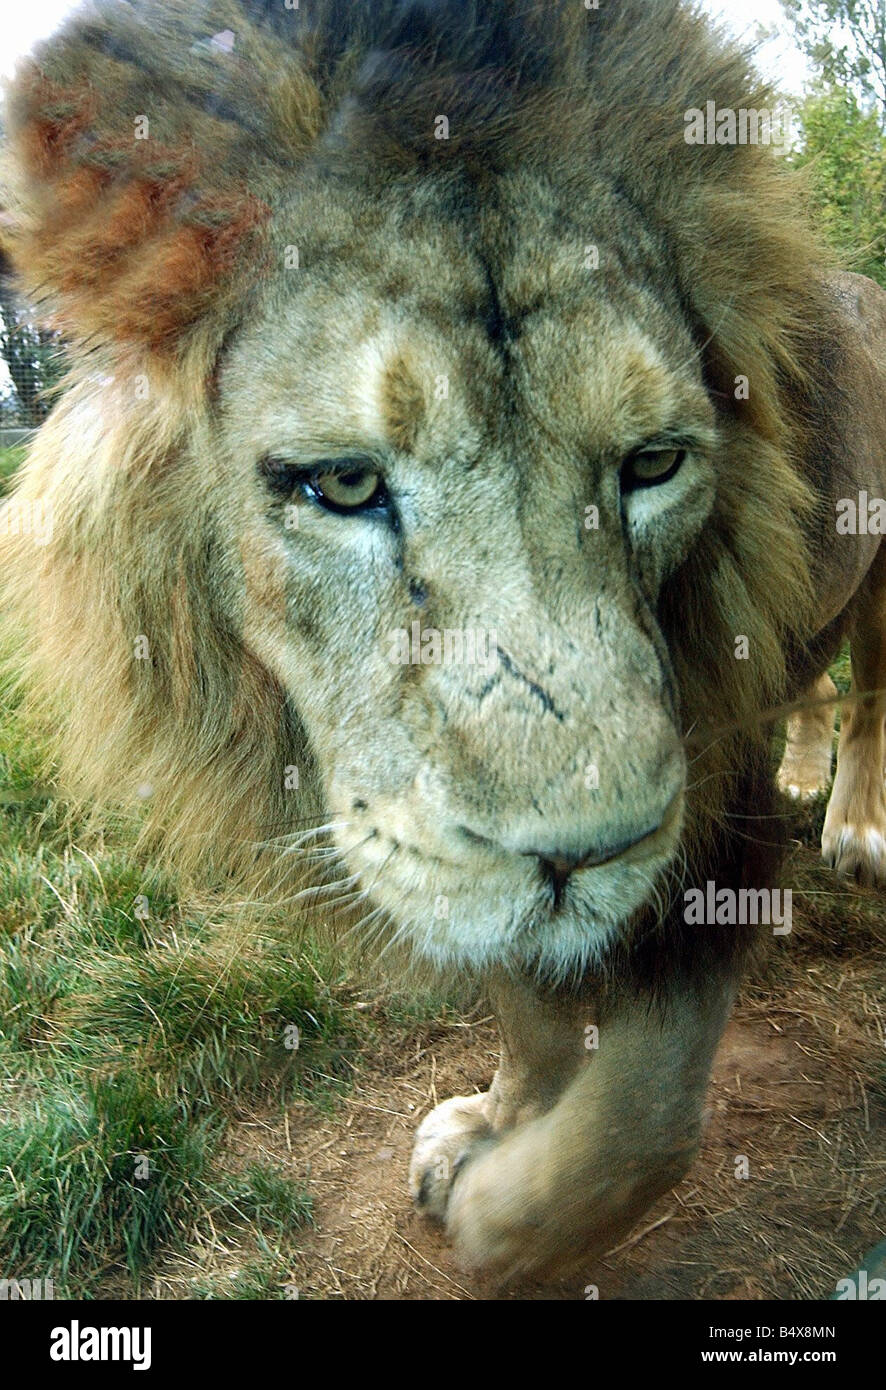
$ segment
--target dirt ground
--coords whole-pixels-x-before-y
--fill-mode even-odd
[[[620,1245],[566,1280],[503,1289],[458,1267],[441,1231],[413,1212],[405,1185],[415,1126],[438,1100],[488,1087],[497,1062],[494,1021],[480,1016],[415,1032],[404,1050],[402,1038],[360,1065],[352,1091],[329,1114],[300,1102],[282,1116],[257,1116],[234,1125],[228,1158],[235,1164],[257,1158],[280,1162],[313,1194],[314,1226],[294,1239],[290,1281],[301,1298],[360,1300],[585,1299],[593,1286],[599,1299],[823,1299],[886,1234],[886,933],[866,937],[860,919],[834,931],[833,885],[815,871],[828,902],[824,923],[801,919],[769,978],[750,981],[728,1028],[713,1071],[704,1149],[686,1180],[662,1201]],[[160,1297],[188,1296],[176,1280]],[[737,1159],[746,1155],[750,1176],[736,1177]],[[845,890],[848,915],[855,908],[852,890]]]
[[[441,1233],[411,1210],[406,1193],[406,1175],[415,1122],[439,1098],[471,1091],[479,1077],[488,1084],[495,1062],[495,1030],[483,1023],[418,1050],[400,1075],[367,1076],[333,1120],[294,1115],[288,1121],[294,1171],[308,1178],[314,1196],[316,1228],[304,1239],[294,1278],[302,1296],[353,1299],[583,1299],[592,1283],[603,1299],[675,1299],[827,1296],[834,1286],[811,1289],[807,1270],[810,1232],[801,1225],[804,1203],[817,1187],[831,1199],[843,1191],[846,1175],[839,1163],[839,1135],[847,1129],[886,1152],[886,1117],[880,1115],[866,1132],[862,1093],[835,1115],[823,1080],[810,1073],[808,1043],[801,1025],[777,1032],[778,1025],[739,1016],[728,1028],[711,1087],[711,1115],[705,1148],[691,1177],[652,1211],[623,1245],[589,1268],[584,1279],[503,1290],[458,1269]],[[832,1252],[834,1281],[853,1267],[858,1249],[875,1243],[860,1211],[811,1237]],[[796,1182],[797,1200],[780,1212],[775,1232],[765,1193]],[[751,1157],[751,1178],[735,1178],[735,1154]],[[765,1150],[781,1154],[762,1163],[755,1156]],[[822,1216],[813,1210],[804,1218],[819,1224]],[[268,1150],[279,1149],[269,1134]]]

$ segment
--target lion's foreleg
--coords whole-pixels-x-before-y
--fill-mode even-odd
[[[777,776],[777,783],[781,791],[795,800],[810,801],[826,790],[830,781],[832,759],[835,706],[832,702],[838,693],[829,675],[825,672],[806,692],[809,705],[788,718],[785,750]]]
[[[549,1106],[550,1084],[536,1071],[542,1095],[534,1116],[527,1091],[521,1089],[512,1036],[501,1086],[509,1116],[531,1115],[485,1137],[464,1159],[452,1182],[445,1214],[447,1227],[466,1265],[493,1268],[509,1275],[553,1268],[585,1255],[599,1254],[618,1240],[652,1202],[683,1176],[698,1149],[709,1069],[733,999],[732,984],[707,982],[703,991],[673,985],[662,1002],[636,996],[626,999],[593,1034],[596,1025],[587,1005],[567,1010],[567,1025],[578,1031],[576,1048],[569,1048],[561,1025],[554,1031],[554,1075],[571,1073],[560,1095]],[[536,1030],[523,1080],[532,1073],[544,1047],[542,1030]],[[519,1031],[527,1041],[533,1036],[533,1019],[527,1014]],[[578,1051],[585,1055],[573,1068],[563,1062]]]

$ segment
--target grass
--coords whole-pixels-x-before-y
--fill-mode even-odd
[[[40,782],[40,758],[8,696],[0,720],[0,1266],[5,1277],[53,1278],[57,1295],[97,1297],[108,1277],[125,1270],[130,1297],[142,1293],[152,1260],[162,1246],[187,1243],[201,1223],[244,1225],[275,1259],[270,1243],[311,1219],[304,1191],[276,1168],[253,1163],[234,1181],[215,1162],[229,1121],[256,1106],[285,1106],[300,1097],[325,1106],[347,1088],[354,1056],[370,1036],[374,1021],[348,1005],[353,991],[338,966],[270,929],[245,935],[224,921],[182,912],[173,882],[134,860],[121,833],[77,825]]]
[[[7,490],[10,479],[25,457],[26,450],[24,446],[11,446],[0,449],[0,497]]]

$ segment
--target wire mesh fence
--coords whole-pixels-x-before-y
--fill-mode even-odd
[[[0,255],[0,448],[21,442],[44,421],[51,408],[54,390],[63,374],[63,343],[59,336],[41,326],[34,307],[24,301],[16,291],[8,266]]]

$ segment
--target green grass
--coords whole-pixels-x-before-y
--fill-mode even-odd
[[[162,1248],[185,1245],[205,1223],[245,1225],[277,1264],[268,1241],[307,1222],[311,1213],[303,1191],[276,1168],[253,1164],[233,1181],[216,1161],[229,1122],[256,1107],[281,1107],[300,1097],[328,1106],[347,1087],[355,1055],[375,1025],[349,1006],[350,988],[336,965],[289,939],[282,927],[249,934],[222,921],[183,912],[172,880],[135,860],[124,839],[72,823],[40,781],[40,756],[7,698],[0,721],[0,1265],[6,1277],[53,1277],[57,1295],[100,1296],[105,1279],[124,1270],[131,1296],[142,1290],[153,1259]],[[287,1029],[296,1025],[299,1049],[287,1047]],[[136,908],[147,899],[147,916]]]
[[[26,449],[22,446],[12,446],[0,449],[0,498],[8,488],[9,481],[13,474],[25,457]]]
[[[220,1195],[226,1206],[238,1213],[245,1219],[276,1230],[282,1233],[293,1226],[306,1223],[311,1217],[311,1199],[303,1187],[293,1182],[284,1170],[267,1163],[251,1163],[242,1174],[226,1177],[222,1184]]]

